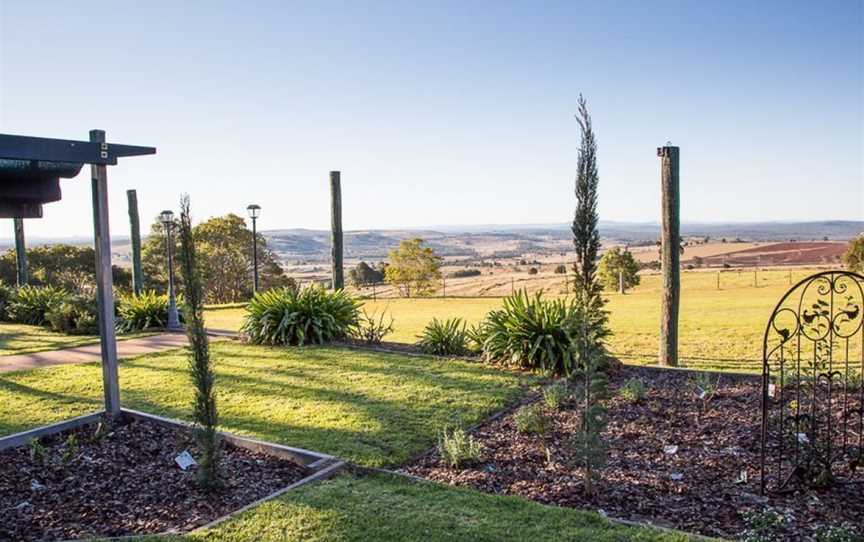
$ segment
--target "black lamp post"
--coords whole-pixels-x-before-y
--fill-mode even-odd
[[[260,215],[260,206],[256,204],[250,204],[247,208],[248,213],[252,221],[253,245],[253,294],[258,292],[259,279],[258,268],[257,245],[257,219]]]
[[[167,329],[171,331],[176,331],[182,329],[180,324],[176,301],[174,283],[173,256],[173,244],[171,236],[171,232],[174,224],[174,213],[170,210],[165,210],[160,213],[160,218],[166,233],[167,256],[168,262],[168,292],[169,300]]]

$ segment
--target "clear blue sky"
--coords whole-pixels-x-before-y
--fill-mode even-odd
[[[92,127],[106,129],[110,141],[158,146],[157,156],[129,159],[109,171],[113,235],[128,235],[124,190],[137,187],[145,223],[162,208],[176,207],[180,192],[189,192],[197,219],[242,210],[253,201],[263,206],[261,228],[328,227],[328,170],[342,170],[346,229],[457,224],[567,222],[572,216],[578,128],[573,116],[579,91],[588,98],[599,142],[601,220],[654,221],[659,217],[659,163],[654,149],[669,140],[682,148],[682,216],[685,221],[860,219],[864,217],[862,37],[862,1],[802,2],[663,1],[514,2],[133,2],[0,0],[0,132],[82,139]],[[30,235],[92,235],[88,173],[63,183],[64,201],[46,206],[44,220],[27,222]]]

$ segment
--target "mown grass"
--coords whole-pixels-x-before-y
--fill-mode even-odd
[[[522,386],[533,381],[532,377],[490,369],[476,363],[375,353],[335,348],[269,348],[221,341],[210,346],[217,374],[216,386],[221,429],[262,439],[326,453],[366,466],[396,465],[432,446],[442,427],[456,423],[470,424],[499,409],[520,395]],[[0,436],[98,410],[102,406],[101,370],[98,364],[82,364],[0,374]],[[123,360],[120,369],[121,401],[127,407],[179,419],[190,419],[193,393],[187,372],[184,349]]]
[[[761,347],[764,330],[774,305],[793,283],[817,271],[810,269],[755,271],[751,270],[695,271],[682,273],[682,289],[680,313],[679,345],[682,366],[710,370],[753,372],[761,370]],[[614,335],[610,341],[610,349],[626,363],[649,364],[656,362],[658,348],[661,286],[660,275],[644,275],[641,285],[623,295],[607,293],[610,322]],[[384,340],[399,342],[414,343],[426,324],[434,318],[461,317],[469,323],[480,321],[487,312],[502,305],[500,298],[398,298],[390,299],[366,300],[364,308],[369,312],[386,310],[394,319],[394,332]],[[212,309],[207,312],[208,327],[238,330],[245,312],[241,306],[228,309]],[[720,289],[716,288],[719,274]]]
[[[99,337],[91,335],[68,335],[54,332],[47,328],[38,326],[1,322],[0,327],[0,356],[4,356],[56,350],[99,343]],[[135,333],[116,336],[118,340],[134,338],[149,335],[149,333]]]
[[[539,542],[565,541],[626,542],[681,542],[698,539],[683,534],[616,525],[594,513],[542,505],[515,497],[496,496],[383,474],[361,476],[344,474],[334,479],[305,486],[255,508],[211,531],[168,538],[173,542],[201,540],[233,542],[308,541],[312,542],[355,541],[399,542],[404,541],[530,541]]]

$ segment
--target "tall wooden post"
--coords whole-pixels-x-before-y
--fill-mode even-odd
[[[680,208],[679,185],[679,148],[674,146],[665,146],[656,150],[661,162],[661,193],[662,207],[661,260],[663,280],[662,308],[659,353],[659,364],[666,366],[678,366],[678,325],[680,290]]]
[[[340,171],[330,171],[330,178],[331,202],[331,251],[332,273],[332,285],[334,290],[344,289],[343,247],[341,188]]]
[[[24,231],[23,218],[13,218],[16,254],[17,282],[17,286],[21,287],[27,284],[29,280],[28,275],[28,269]]]
[[[137,194],[136,190],[127,190],[128,210],[130,222],[132,257],[132,270],[133,292],[136,296],[141,294],[143,289],[143,278],[141,258],[141,248],[140,225],[138,209]]]
[[[115,329],[112,267],[108,212],[107,165],[92,164],[91,169],[92,191],[94,222],[94,240],[96,260],[96,272],[98,315],[102,364],[105,410],[110,414],[115,415],[120,413],[120,400]],[[106,143],[105,131],[93,129],[90,133],[90,142]]]

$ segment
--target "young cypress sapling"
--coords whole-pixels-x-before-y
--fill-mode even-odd
[[[204,327],[203,308],[203,298],[200,274],[196,262],[196,253],[191,221],[189,196],[185,194],[181,199],[180,233],[181,251],[181,272],[183,276],[185,289],[184,304],[184,312],[190,351],[189,358],[189,370],[195,389],[193,417],[196,425],[195,436],[202,455],[199,462],[198,477],[201,487],[209,490],[218,486],[217,468],[218,456],[218,447],[216,430],[218,419],[214,386],[215,376],[209,354],[209,341]]]

